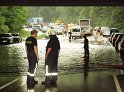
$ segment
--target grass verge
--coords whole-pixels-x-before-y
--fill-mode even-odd
[[[22,38],[26,38],[30,36],[32,34],[28,31],[22,30],[23,31],[19,32],[22,37]],[[45,37],[45,34],[42,34],[38,36],[37,39],[41,39]]]

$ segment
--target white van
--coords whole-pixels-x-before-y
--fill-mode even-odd
[[[82,38],[82,31],[80,26],[78,25],[74,26],[72,28],[72,38],[73,38],[76,37],[74,38],[78,37]]]

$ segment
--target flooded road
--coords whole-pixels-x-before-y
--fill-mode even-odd
[[[0,73],[17,73],[26,74],[26,73],[28,69],[28,63],[26,58],[25,47],[25,43],[24,41],[21,43],[14,44],[8,45],[1,45],[0,48]],[[68,40],[69,39],[64,39],[60,36],[59,35],[60,40],[61,50],[59,57],[58,69],[60,73],[67,72],[83,72],[83,44],[84,46],[83,41],[81,44],[81,39],[76,39],[71,41],[73,42],[69,43]],[[98,70],[107,69],[99,64],[114,64],[119,63],[119,57],[116,53],[114,48],[110,45],[108,41],[103,45],[99,44],[94,44],[93,40],[92,42],[92,37],[88,37],[89,41],[90,61],[90,71],[94,71]],[[48,40],[42,39],[40,40],[38,40],[38,44],[39,54],[40,59],[37,72],[37,75],[42,75],[44,72],[44,60],[46,44],[47,44]]]

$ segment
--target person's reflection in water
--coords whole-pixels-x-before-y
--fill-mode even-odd
[[[86,35],[82,36],[84,37],[84,76],[88,76],[89,66],[89,42]]]
[[[27,92],[35,92],[34,88],[35,86],[36,85],[29,86],[28,84],[27,86]]]
[[[50,86],[45,86],[45,92],[57,92],[57,86],[52,86],[48,85]]]

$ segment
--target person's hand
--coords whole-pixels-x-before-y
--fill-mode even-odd
[[[39,61],[39,56],[37,56],[37,61]]]
[[[45,60],[47,60],[48,56],[47,53],[45,56]]]

